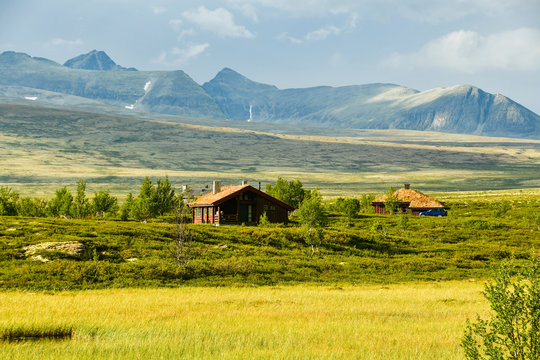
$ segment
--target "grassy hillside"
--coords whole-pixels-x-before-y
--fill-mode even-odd
[[[157,120],[58,110],[39,107],[2,104],[0,110],[0,185],[11,185],[22,194],[50,197],[55,189],[84,177],[89,184],[89,191],[106,187],[119,195],[136,190],[143,176],[169,176],[173,184],[203,185],[220,178],[224,183],[239,183],[243,178],[252,182],[274,182],[278,176],[299,179],[309,187],[319,185],[324,195],[342,195],[381,191],[392,185],[408,182],[421,190],[431,191],[478,190],[540,187],[540,141],[401,131],[314,130],[265,124],[229,123],[231,127],[222,127],[224,123],[162,116]]]
[[[406,217],[410,220],[404,225],[398,216],[362,214],[350,228],[343,225],[344,221],[336,214],[331,214],[330,225],[325,229],[320,251],[311,257],[311,249],[305,242],[303,229],[294,225],[286,227],[261,227],[194,225],[190,227],[194,235],[189,266],[177,266],[171,253],[174,225],[161,222],[145,224],[133,222],[4,217],[0,219],[0,288],[47,289],[85,289],[111,287],[169,286],[190,285],[266,285],[308,283],[325,284],[390,283],[425,280],[451,280],[489,277],[494,266],[504,259],[515,258],[518,263],[534,254],[538,255],[540,234],[538,211],[540,200],[539,196],[517,195],[511,200],[445,199],[450,215],[445,218]],[[23,247],[44,242],[74,242],[84,243],[86,250],[79,256],[72,256],[54,251],[44,250],[34,253],[52,261],[46,263],[31,260]]]

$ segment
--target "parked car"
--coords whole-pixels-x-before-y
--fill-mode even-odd
[[[439,209],[431,209],[420,213],[419,216],[447,216],[447,212],[446,210],[442,208],[437,208]]]

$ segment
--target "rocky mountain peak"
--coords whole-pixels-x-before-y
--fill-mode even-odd
[[[63,65],[70,68],[78,69],[91,70],[103,70],[107,71],[124,70],[137,70],[133,68],[125,68],[117,64],[103,51],[99,51],[95,49],[86,54],[83,54],[68,60]]]

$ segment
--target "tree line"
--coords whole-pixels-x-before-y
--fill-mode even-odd
[[[129,193],[121,207],[118,203],[118,198],[112,195],[109,190],[100,190],[94,193],[93,197],[89,198],[86,193],[87,183],[83,180],[78,180],[75,195],[65,186],[56,190],[54,197],[49,200],[39,198],[23,197],[11,188],[7,186],[0,187],[0,216],[46,217],[59,217],[85,219],[90,218],[102,218],[119,216],[121,220],[134,219],[138,221],[142,221],[172,213],[180,206],[184,205],[182,193],[176,193],[167,176],[163,179],[159,177],[155,185],[147,176],[143,181],[138,194]]]
[[[145,177],[137,193],[129,193],[124,202],[120,205],[117,197],[113,196],[109,190],[100,190],[94,193],[92,198],[87,195],[87,183],[83,180],[77,180],[75,194],[65,186],[56,190],[54,196],[49,200],[32,197],[23,197],[13,189],[7,186],[0,187],[0,216],[47,217],[58,217],[83,219],[90,218],[104,218],[117,217],[125,221],[131,219],[144,222],[152,218],[167,215],[174,215],[177,209],[185,207],[184,198],[192,199],[189,188],[184,192],[176,192],[167,176],[157,179],[156,183],[152,183],[149,177]],[[374,196],[365,194],[360,198],[338,198],[334,203],[323,203],[321,194],[317,188],[310,190],[305,188],[300,180],[287,181],[279,176],[275,184],[266,184],[266,193],[288,204],[297,209],[295,213],[300,223],[312,228],[324,227],[329,211],[341,213],[346,223],[350,224],[360,211],[371,212],[371,202]]]

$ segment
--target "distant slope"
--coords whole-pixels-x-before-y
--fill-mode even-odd
[[[377,129],[392,129],[425,130],[483,135],[540,138],[540,116],[502,95],[493,95],[473,86],[459,85],[444,89],[435,89],[422,92],[401,86],[390,84],[370,84],[359,86],[333,87],[321,87],[280,90],[272,86],[254,82],[226,67],[202,87],[216,100],[222,110],[230,119],[241,120],[248,119],[250,106],[252,107],[253,121],[260,121],[317,126]]]
[[[67,67],[46,59],[31,57],[23,53],[5,52],[0,55],[0,85],[20,86],[45,90],[97,100],[109,104],[141,111],[183,115],[199,117],[223,117],[222,113],[212,97],[211,97],[183,71],[161,72],[125,71],[98,71],[75,69]]]
[[[245,129],[180,122],[178,116],[167,122],[164,116],[156,120],[87,112],[62,110],[43,107],[0,103],[0,186],[17,184],[35,193],[51,195],[60,185],[73,184],[82,177],[90,182],[105,184],[123,195],[141,185],[141,177],[168,175],[175,184],[205,185],[219,178],[226,184],[237,184],[246,179],[252,184],[274,182],[278,176],[300,180],[308,187],[319,186],[326,195],[364,194],[369,188],[383,192],[391,185],[413,183],[415,187],[426,190],[476,190],[539,187],[540,140],[526,140],[395,130],[345,130],[323,129],[322,135],[291,133],[272,133],[268,124],[241,122]],[[202,124],[207,123],[206,119],[200,119]]]

